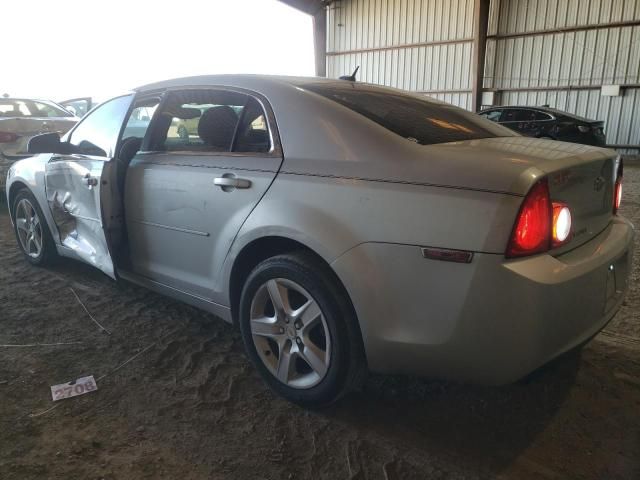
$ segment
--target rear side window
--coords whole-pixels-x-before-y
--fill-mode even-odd
[[[524,109],[506,109],[502,119],[503,122],[523,122],[532,121],[536,120],[536,111],[532,110]]]
[[[259,152],[264,153],[269,152],[271,145],[269,132],[268,130],[266,117],[262,107],[256,99],[250,96],[241,116],[241,121],[237,131],[237,135],[233,150],[236,152]]]
[[[154,149],[168,151],[219,152],[268,152],[270,148],[270,139],[265,115],[261,105],[252,97],[243,93],[221,90],[187,90],[176,92],[172,92],[163,106],[159,116],[159,137],[154,141]]]
[[[502,110],[492,110],[492,111],[481,113],[480,115],[487,119],[497,123],[500,119],[502,112]]]
[[[549,114],[539,111],[535,111],[535,120],[545,121],[548,120],[552,120],[551,114],[550,116]]]
[[[389,130],[407,139],[423,145],[504,136],[515,136],[513,132],[478,115],[453,106],[425,98],[368,85],[344,82],[345,85],[320,83],[306,84],[303,88],[334,101],[362,115]]]

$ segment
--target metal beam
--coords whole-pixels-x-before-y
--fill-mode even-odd
[[[482,93],[485,59],[487,33],[488,25],[490,0],[475,0],[474,4],[473,47],[472,74],[472,107],[475,112],[481,111]]]
[[[326,77],[327,73],[327,27],[326,10],[322,7],[313,17],[314,54],[315,64],[315,75],[321,77]]]
[[[579,32],[604,29],[640,26],[640,20],[635,20],[631,21],[625,21],[606,23],[588,25],[563,27],[555,29],[539,30],[535,30],[526,32],[503,34],[498,34],[487,36],[491,39],[502,39],[528,37],[532,36],[553,34],[564,33]]]
[[[602,88],[604,84],[593,84],[589,85],[562,85],[552,86],[554,85],[542,86],[516,87],[497,87],[484,89],[485,91],[500,92],[530,92],[553,91],[576,90],[598,90]],[[627,84],[619,84],[621,89],[634,88],[640,88],[640,83],[631,83]]]
[[[445,40],[429,41],[405,44],[401,44],[382,47],[376,47],[338,51],[327,52],[327,56],[333,56],[349,54],[365,53],[403,49],[441,45],[454,44],[460,44],[472,42],[474,38],[461,38],[463,39]]]

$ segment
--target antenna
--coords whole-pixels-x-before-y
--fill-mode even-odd
[[[348,75],[342,76],[339,77],[340,80],[344,80],[354,82],[356,81],[356,75],[359,70],[360,66],[357,66],[353,73],[349,76]]]

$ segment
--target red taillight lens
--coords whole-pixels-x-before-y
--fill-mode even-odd
[[[552,208],[547,180],[543,179],[538,182],[531,188],[520,209],[506,253],[506,257],[515,257],[529,255],[546,251],[550,248],[550,242],[552,231]]]
[[[0,143],[9,143],[13,142],[19,138],[19,135],[9,132],[0,132]]]

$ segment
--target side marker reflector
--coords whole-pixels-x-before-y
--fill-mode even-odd
[[[473,256],[473,252],[470,252],[458,250],[454,250],[430,248],[422,248],[422,254],[424,258],[428,259],[461,263],[471,263]]]

